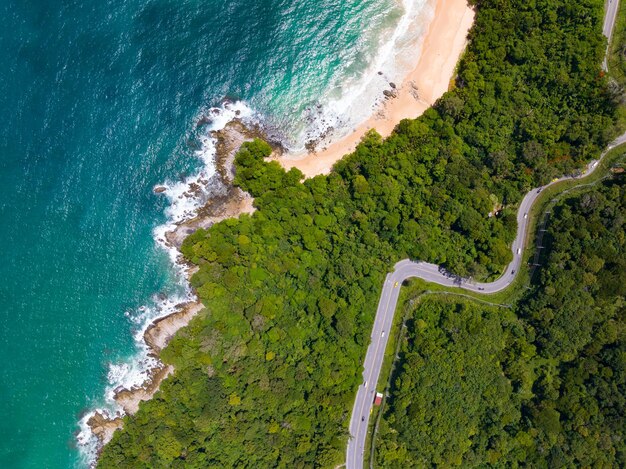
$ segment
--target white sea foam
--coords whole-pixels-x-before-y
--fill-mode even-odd
[[[202,114],[211,120],[206,134],[200,137],[201,148],[194,153],[203,163],[201,170],[196,174],[178,182],[167,182],[163,185],[166,189],[164,193],[170,203],[166,211],[170,223],[177,223],[193,217],[198,209],[203,206],[210,195],[210,187],[201,181],[209,181],[216,173],[215,159],[216,149],[216,139],[209,133],[221,130],[230,122],[236,118],[246,121],[250,121],[255,113],[244,103],[239,101],[233,103],[227,102],[220,108],[212,108]]]
[[[217,143],[211,132],[223,129],[227,123],[237,118],[249,123],[261,120],[244,102],[226,102],[221,107],[203,110],[198,118],[209,119],[205,134],[200,139],[200,148],[194,155],[203,162],[199,172],[180,181],[167,181],[162,185],[169,204],[165,211],[168,221],[152,230],[155,242],[168,253],[181,291],[177,296],[162,298],[155,297],[146,305],[127,313],[134,335],[137,353],[129,359],[109,364],[106,392],[103,400],[95,404],[94,409],[80,419],[77,440],[81,451],[82,465],[92,466],[95,462],[100,443],[86,423],[97,411],[110,418],[123,415],[123,410],[113,398],[118,389],[132,389],[142,386],[150,376],[150,370],[159,364],[158,359],[150,355],[144,339],[144,332],[154,320],[174,313],[178,304],[194,300],[194,295],[187,281],[187,268],[180,260],[180,252],[167,242],[165,235],[179,223],[193,217],[212,195],[211,181],[216,174],[215,156]],[[342,137],[370,116],[373,110],[382,100],[382,91],[388,88],[391,81],[399,83],[415,64],[420,52],[419,43],[433,12],[425,0],[402,0],[403,13],[395,28],[381,37],[376,47],[376,52],[363,73],[330,87],[326,95],[320,97],[321,108],[317,109],[306,129],[293,140],[282,142],[292,152],[304,151],[304,146],[308,140],[334,140]],[[424,28],[414,27],[419,22]]]
[[[122,389],[132,390],[140,387],[150,379],[152,370],[160,365],[160,361],[152,355],[144,339],[144,333],[154,320],[175,313],[178,305],[193,299],[191,290],[187,285],[183,294],[159,298],[155,295],[150,302],[150,306],[143,306],[134,311],[125,312],[134,330],[133,336],[136,346],[136,353],[128,360],[108,364],[107,384],[104,395],[104,400],[95,405],[95,409],[87,413],[80,419],[77,440],[81,453],[82,465],[92,466],[95,462],[100,443],[86,422],[97,412],[111,419],[124,415],[124,411],[114,398],[117,392]]]
[[[226,102],[219,108],[211,108],[201,112],[200,118],[207,123],[205,134],[200,137],[200,149],[194,153],[203,163],[198,173],[177,182],[166,181],[163,185],[169,204],[165,211],[168,221],[152,230],[155,244],[166,251],[172,263],[176,280],[179,285],[179,293],[171,296],[154,295],[146,305],[125,313],[131,325],[137,353],[128,359],[109,364],[107,375],[107,384],[103,400],[93,405],[94,409],[82,416],[79,422],[79,431],[76,438],[81,454],[81,465],[94,466],[100,445],[98,438],[94,435],[87,423],[97,411],[109,419],[124,415],[124,411],[114,398],[117,392],[123,389],[132,390],[143,386],[150,378],[152,370],[160,365],[160,361],[152,355],[144,339],[145,331],[156,319],[167,316],[177,311],[177,306],[196,299],[187,279],[187,266],[182,263],[178,249],[167,242],[165,234],[176,228],[176,224],[194,217],[211,195],[211,181],[216,172],[215,158],[216,152],[216,139],[212,136],[212,132],[221,130],[234,119],[249,121],[255,116],[252,111],[244,102]]]
[[[296,140],[287,146],[292,153],[304,153],[306,141],[313,140],[327,144],[344,137],[360,124],[369,118],[384,99],[383,91],[390,88],[389,82],[393,82],[399,85],[416,64],[421,53],[421,43],[434,14],[434,10],[427,0],[403,0],[399,2],[403,14],[393,28],[380,36],[374,48],[375,52],[363,72],[351,77],[338,77],[338,82],[330,86],[327,93],[320,98],[321,108],[312,110],[310,118],[311,126],[300,133]]]

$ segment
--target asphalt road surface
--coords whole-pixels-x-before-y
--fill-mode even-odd
[[[346,465],[347,469],[362,469],[369,418],[373,405],[377,385],[387,344],[401,284],[404,280],[415,277],[441,285],[455,287],[486,294],[499,292],[511,284],[520,268],[529,223],[528,212],[543,189],[571,177],[563,177],[545,186],[531,190],[521,202],[517,216],[518,227],[516,237],[512,244],[513,259],[502,276],[492,283],[477,283],[461,278],[449,276],[436,265],[424,262],[417,262],[406,259],[399,262],[394,266],[394,271],[387,275],[383,287],[372,331],[370,344],[367,350],[364,363],[363,382],[358,389],[349,426],[350,438],[348,443]],[[603,156],[612,148],[626,142],[626,132],[609,145]],[[590,175],[598,166],[598,161],[592,161],[585,170],[584,175]]]
[[[610,42],[612,34],[619,5],[619,0],[608,0],[607,8],[604,19],[603,30],[603,34]]]
[[[604,18],[603,29],[603,34],[608,40],[609,45],[610,43],[614,26],[619,5],[619,0],[607,0],[607,6]],[[608,55],[608,45],[607,47],[607,52],[604,59],[603,64],[603,70],[608,71],[607,57]]]

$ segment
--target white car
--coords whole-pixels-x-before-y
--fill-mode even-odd
[[[385,331],[382,331],[381,336],[382,337],[386,336],[385,335]]]
[[[517,254],[520,255],[521,253],[521,248],[518,248],[517,250]]]
[[[526,212],[524,215],[524,219],[526,219],[528,214]]]

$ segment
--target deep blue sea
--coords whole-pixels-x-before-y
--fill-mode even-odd
[[[184,207],[170,206],[171,199],[153,194],[153,186],[164,183],[173,188],[201,170],[211,172],[212,142],[195,124],[214,107],[227,119],[224,98],[232,101],[295,151],[330,126],[340,133],[367,115],[388,82],[403,72],[394,68],[394,50],[415,53],[405,29],[408,17],[427,14],[422,0],[91,0],[1,0],[0,5],[0,328],[0,468],[64,468],[88,465],[88,453],[76,445],[80,419],[85,412],[108,404],[104,394],[114,386],[132,380],[141,370],[136,360],[142,350],[134,335],[154,315],[163,313],[162,298],[184,297],[185,291],[166,251],[154,241],[156,227],[181,216]]]

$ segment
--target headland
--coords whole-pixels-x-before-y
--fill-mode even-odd
[[[474,13],[464,0],[434,0],[434,16],[421,43],[421,53],[415,66],[399,84],[391,83],[384,94],[385,98],[368,119],[347,135],[323,148],[313,148],[303,155],[289,154],[276,142],[274,156],[286,170],[296,166],[307,177],[329,173],[334,163],[353,151],[367,132],[374,128],[382,137],[388,137],[402,119],[417,118],[448,90],[453,79],[456,66],[467,42],[467,35],[473,23]],[[243,142],[258,137],[265,138],[263,130],[257,126],[246,125],[245,120],[236,117],[219,130],[211,132],[211,137],[216,138],[215,159],[217,178],[210,181],[200,178],[178,197],[193,199],[198,193],[206,190],[196,184],[217,184],[218,188],[193,217],[174,223],[157,241],[168,249],[176,252],[175,258],[189,281],[195,271],[194,267],[185,263],[178,250],[187,236],[200,228],[205,229],[220,221],[254,211],[253,198],[233,185],[234,173],[234,156]],[[111,439],[115,430],[121,427],[123,414],[135,414],[141,401],[150,399],[158,389],[161,382],[173,372],[173,368],[160,362],[151,369],[145,382],[131,389],[116,389],[113,398],[122,410],[114,414],[99,409],[87,415],[86,422],[99,441],[100,448]],[[153,321],[144,331],[143,338],[151,355],[156,358],[176,332],[187,325],[194,316],[205,308],[200,302],[191,300],[178,304],[174,312]],[[154,190],[155,194],[167,194],[168,187],[158,185]]]

